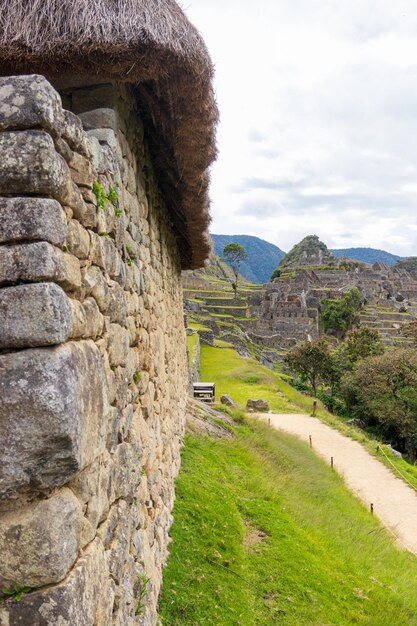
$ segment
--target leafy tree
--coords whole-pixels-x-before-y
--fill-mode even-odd
[[[402,326],[400,330],[401,334],[411,340],[412,343],[414,347],[417,347],[417,321],[414,321],[409,323]]]
[[[325,332],[342,337],[352,326],[355,320],[357,314],[363,304],[364,300],[363,296],[358,288],[354,287],[344,294],[340,300],[330,299],[324,299],[322,302],[322,319]]]
[[[381,355],[363,359],[357,364],[352,373],[348,374],[342,382],[341,390],[347,405],[351,411],[370,425],[377,425],[381,432],[385,436],[399,448],[406,451],[414,458],[417,447],[417,350],[404,348],[387,351]]]
[[[355,329],[348,332],[344,341],[337,346],[331,353],[331,362],[326,381],[330,388],[323,390],[319,393],[320,398],[331,412],[335,411],[339,414],[346,415],[346,406],[341,394],[340,387],[342,382],[347,374],[352,371],[354,367],[358,362],[371,356],[376,356],[384,353],[385,347],[377,330],[364,327],[363,328]]]
[[[290,369],[299,375],[303,381],[308,382],[312,389],[314,396],[317,396],[318,385],[322,382],[328,382],[332,376],[333,363],[331,354],[326,343],[321,340],[313,342],[306,342],[297,346],[287,354],[284,360]]]
[[[366,327],[352,330],[348,332],[343,344],[343,348],[346,358],[347,363],[346,364],[347,368],[351,368],[356,362],[370,356],[377,356],[383,354],[385,351],[385,346],[377,330]]]
[[[247,259],[247,254],[245,248],[239,244],[235,243],[231,243],[226,245],[223,249],[223,256],[226,262],[229,264],[233,271],[236,280],[232,284],[235,293],[235,297],[237,296],[238,280],[239,276],[239,272],[240,266],[243,260]]]
[[[279,278],[281,275],[281,270],[278,268],[276,268],[272,274],[270,279],[271,283],[275,278]]]

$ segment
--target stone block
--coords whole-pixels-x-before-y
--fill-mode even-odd
[[[113,130],[106,128],[102,128],[98,129],[87,131],[87,137],[94,137],[98,140],[101,145],[107,145],[116,155],[117,151],[121,156],[121,149],[118,142],[115,134]]]
[[[74,338],[92,338],[94,339],[98,337],[102,334],[104,323],[104,317],[100,312],[97,304],[94,298],[86,298],[82,304],[75,300],[71,300],[73,326],[71,337]]]
[[[107,128],[116,131],[118,127],[118,123],[117,114],[115,110],[111,108],[97,108],[99,109],[92,110],[79,114],[84,130],[89,130],[103,128]]]
[[[24,594],[19,602],[13,599],[8,599],[0,604],[0,624],[10,626],[110,626],[112,622],[112,616],[114,596],[103,547],[99,540],[95,540],[88,547],[66,579],[55,587],[49,587],[32,593]]]
[[[18,197],[14,198],[0,198],[0,243],[23,241],[45,241],[61,247],[65,242],[67,235],[67,226],[65,214],[61,206],[56,200],[40,198]]]
[[[82,202],[82,206],[73,209],[73,213],[76,218],[85,228],[90,229],[95,228],[97,224],[97,209],[95,205],[87,200]],[[80,188],[83,195],[83,200],[86,191],[90,191],[85,188]]]
[[[86,510],[85,516],[95,530],[98,525],[106,519],[109,509],[108,495],[111,463],[108,452],[106,452],[89,466],[79,473],[73,480],[68,483],[68,486],[77,497],[81,504]]]
[[[121,500],[114,505],[117,510],[117,524],[112,533],[112,539],[109,548],[109,566],[110,574],[117,583],[120,583],[123,575],[123,570],[129,555],[130,540],[131,532],[131,522],[130,507],[126,501]]]
[[[88,156],[87,141],[86,135],[83,130],[80,118],[71,111],[63,110],[63,120],[62,135],[64,139],[73,151],[79,152],[85,156]]]
[[[0,356],[0,431],[2,435],[2,445],[0,449],[0,498],[7,498],[30,489],[47,489],[62,485],[97,457],[104,448],[105,417],[108,411],[106,379],[101,357],[97,348],[92,341],[66,343],[58,347],[31,349]]]
[[[76,560],[80,550],[91,537],[92,528],[83,515],[80,503],[71,490],[64,488],[50,498],[38,500],[14,511],[3,513],[0,517],[0,552],[2,556],[0,563],[0,588],[12,589],[16,586],[38,587],[59,582],[64,579]]]
[[[247,410],[252,411],[266,412],[269,411],[269,404],[266,400],[260,399],[255,400],[250,398],[247,402],[246,406]]]
[[[69,252],[80,259],[88,259],[90,248],[90,239],[88,231],[76,220],[71,220],[68,224],[67,241]]]
[[[115,230],[116,220],[115,210],[112,204],[106,203],[105,207],[97,211],[97,231],[101,236],[105,233],[111,233]]]
[[[50,196],[58,200],[66,199],[70,177],[68,167],[63,158],[56,152],[51,136],[42,131],[4,132],[0,133],[0,152],[2,164],[0,171],[0,194],[36,194]]]
[[[78,114],[104,107],[114,108],[118,95],[117,91],[111,83],[74,90],[72,97],[73,111]]]
[[[15,129],[26,129],[40,127],[48,131],[55,136],[61,133],[63,122],[63,114],[60,96],[46,79],[40,75],[28,75],[24,76],[0,77],[0,130]]]
[[[35,243],[0,246],[0,286],[23,281],[29,282],[46,281],[56,282],[67,289],[75,289],[81,286],[81,278],[80,267],[78,259],[70,254],[66,254],[59,249],[46,242],[37,242]]]
[[[237,406],[235,402],[231,397],[226,394],[225,394],[221,396],[220,401],[223,404],[232,408],[237,408]]]
[[[0,349],[35,347],[59,344],[67,340],[72,330],[72,320],[71,307],[67,296],[61,287],[53,283],[36,283],[16,286],[0,289]]]
[[[100,236],[93,232],[89,230],[90,242],[90,256],[92,263],[103,269],[105,268],[104,243],[103,243],[105,238]]]
[[[142,451],[137,441],[131,444],[127,443],[123,443],[117,446],[112,456],[113,464],[111,472],[111,476],[109,494],[109,499],[111,503],[121,498],[126,498],[130,499],[135,496],[136,492],[141,481],[141,473],[140,468],[142,455]]]
[[[109,281],[109,300],[108,304],[107,315],[109,315],[111,322],[118,323],[122,325],[126,324],[127,315],[126,298],[125,292],[119,284],[113,281]]]
[[[75,151],[69,165],[72,179],[77,185],[91,189],[92,187],[94,177],[93,174],[93,170],[90,161],[76,152]]]
[[[71,149],[67,143],[62,137],[57,137],[59,138],[54,138],[54,143],[56,151],[61,155],[68,164],[70,163],[74,156],[74,153]]]
[[[109,345],[108,352],[110,364],[113,366],[125,366],[127,362],[129,355],[130,340],[128,331],[117,324],[110,324],[109,329]]]

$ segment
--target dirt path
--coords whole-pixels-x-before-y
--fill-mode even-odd
[[[344,479],[347,485],[364,503],[368,509],[373,502],[374,512],[384,526],[392,532],[400,546],[417,554],[417,493],[381,463],[370,455],[359,443],[352,440],[314,418],[299,414],[268,414],[264,419],[270,419],[271,426],[296,436],[308,442],[311,434],[313,450],[330,464],[330,457],[334,457],[334,468]]]

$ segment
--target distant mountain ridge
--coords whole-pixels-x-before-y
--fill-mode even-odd
[[[271,275],[278,266],[280,261],[287,254],[277,246],[262,239],[254,236],[246,235],[231,235],[211,234],[213,242],[214,250],[216,255],[221,257],[225,245],[233,242],[242,245],[246,250],[248,254],[248,259],[241,266],[240,273],[248,280],[254,283],[266,283],[270,281]],[[339,258],[344,256],[350,259],[372,264],[376,262],[381,262],[391,266],[404,257],[389,253],[383,250],[363,247],[356,248],[334,249],[328,250]]]
[[[223,235],[211,234],[213,242],[215,254],[221,258],[224,246],[230,243],[238,243],[244,247],[248,255],[248,259],[242,262],[240,269],[240,273],[248,280],[254,283],[268,283],[272,273],[276,268],[280,260],[285,254],[279,247],[255,236],[243,235]]]
[[[362,247],[360,248],[334,249],[330,250],[335,256],[340,258],[344,256],[350,259],[356,260],[372,264],[376,262],[381,262],[389,266],[393,265],[403,257],[379,249],[367,248]]]

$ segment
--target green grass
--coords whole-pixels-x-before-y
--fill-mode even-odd
[[[233,348],[233,344],[229,342],[218,339],[215,339],[214,342],[215,347],[224,348]]]
[[[208,333],[211,329],[207,327],[202,324],[196,322],[190,321],[188,321],[188,327],[193,330],[197,331],[201,331],[203,332],[208,331]]]
[[[272,371],[251,359],[244,359],[238,355],[236,351],[225,349],[219,350],[209,346],[201,346],[201,380],[216,382],[216,397],[227,394],[232,397],[241,409],[245,409],[247,398],[255,399],[262,398],[268,401],[273,412],[286,413],[302,413],[311,414],[313,403],[313,398],[298,391],[287,382],[284,375]],[[382,446],[390,461],[377,449],[381,446],[381,441],[372,438],[369,434],[345,423],[348,418],[340,418],[328,412],[321,402],[317,399],[317,415],[323,422],[336,429],[343,434],[359,442],[374,456],[382,462],[399,477],[404,476],[417,490],[417,466],[410,464],[405,460],[394,457],[386,446]],[[257,383],[249,383],[246,379],[253,377],[257,378]]]
[[[216,441],[203,437],[188,437],[183,452],[183,464],[176,486],[177,498],[174,510],[173,538],[160,601],[160,619],[163,626],[338,626],[357,625],[380,626],[417,626],[417,597],[413,582],[417,576],[417,558],[396,549],[377,521],[344,487],[341,479],[301,441],[271,429],[265,424],[250,421],[248,425],[236,427],[236,439]],[[245,539],[262,531],[260,543],[249,545]]]
[[[247,305],[242,305],[244,306],[238,305],[230,305],[232,306],[226,305],[208,305],[207,303],[206,308],[210,309],[213,308],[230,309],[245,310],[247,309]]]
[[[299,411],[286,400],[281,394],[278,386],[279,376],[275,373],[262,366],[256,361],[252,359],[242,359],[234,349],[221,349],[209,346],[201,346],[201,381],[216,382],[216,397],[226,394],[230,395],[241,409],[245,408],[248,399],[264,399],[268,401],[272,410],[276,412],[295,412]]]
[[[194,364],[196,360],[197,356],[197,350],[199,339],[197,332],[187,336],[188,359],[189,366],[192,367]]]

